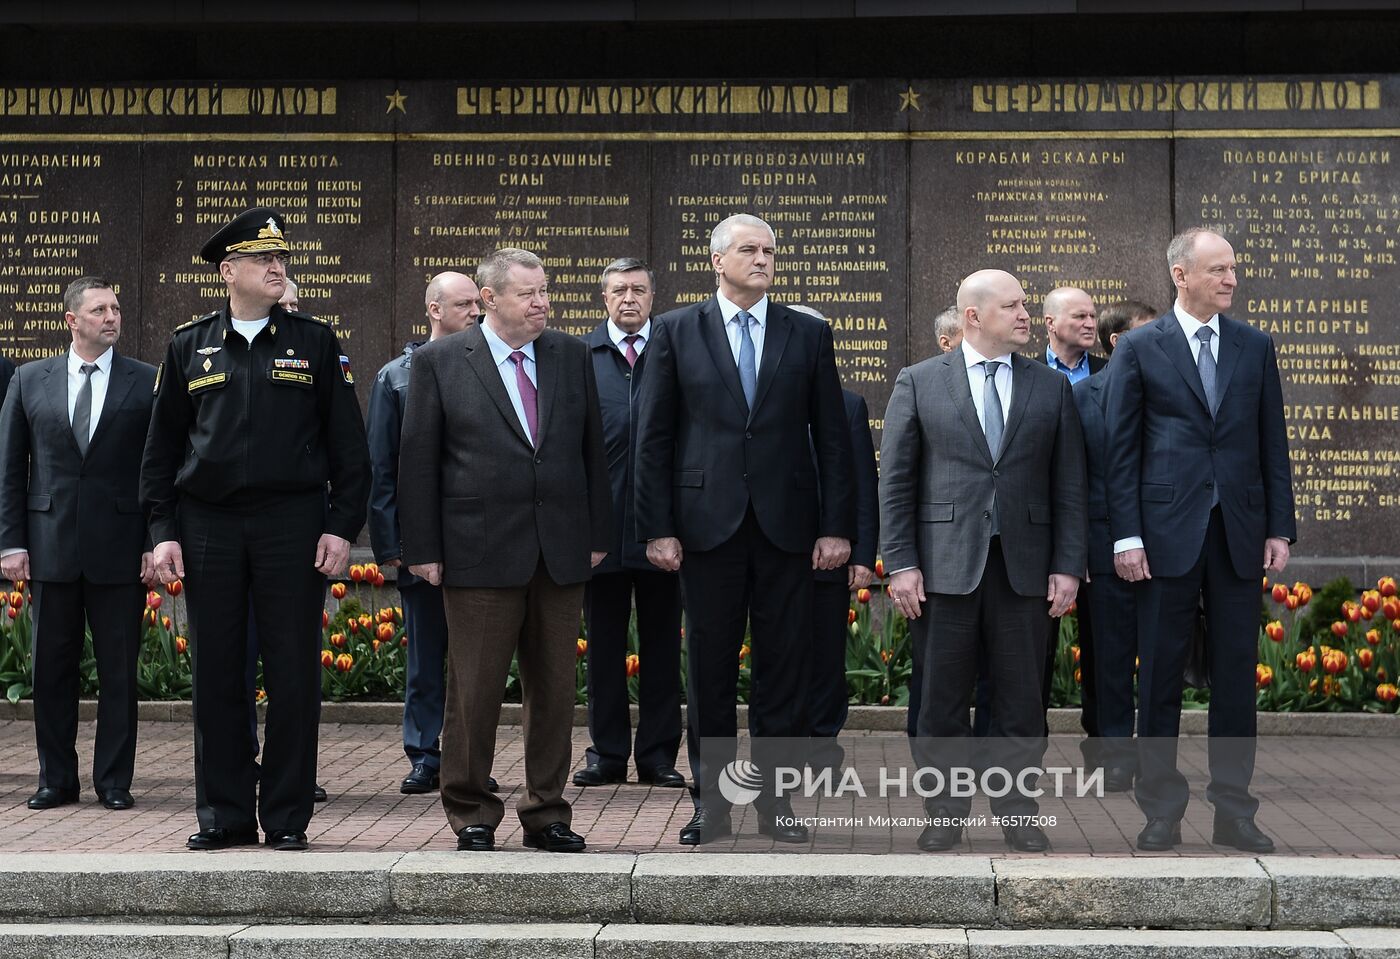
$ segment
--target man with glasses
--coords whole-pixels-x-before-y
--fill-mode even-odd
[[[257,843],[259,820],[273,849],[305,849],[314,785],[320,699],[319,626],[326,577],[340,573],[365,519],[369,482],[368,450],[348,359],[328,324],[281,307],[289,250],[281,217],[270,209],[256,208],[239,215],[204,244],[200,257],[217,266],[229,293],[223,308],[176,328],[156,377],[155,406],[143,460],[141,496],[150,526],[158,575],[164,583],[184,578],[192,638],[197,832],[188,839],[189,848],[207,850]],[[245,677],[250,594],[260,642],[268,700],[261,777],[255,761]]]

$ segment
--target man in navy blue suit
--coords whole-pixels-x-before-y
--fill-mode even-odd
[[[1236,285],[1236,261],[1231,245],[1218,233],[1194,227],[1171,240],[1167,260],[1178,297],[1169,313],[1120,339],[1107,384],[1108,474],[1124,485],[1108,502],[1117,573],[1137,586],[1140,652],[1138,729],[1140,740],[1136,798],[1148,821],[1136,841],[1141,850],[1166,850],[1180,843],[1180,821],[1190,796],[1186,779],[1175,767],[1184,668],[1198,602],[1204,600],[1211,691],[1209,799],[1215,807],[1214,842],[1252,852],[1271,852],[1275,845],[1253,822],[1259,802],[1248,792],[1254,763],[1255,689],[1260,575],[1284,570],[1297,530],[1281,389],[1274,346],[1267,334],[1222,314],[1231,304]]]
[[[1104,368],[1072,386],[1084,434],[1089,508],[1089,577],[1079,592],[1081,696],[1081,725],[1097,745],[1096,761],[1105,768],[1105,791],[1122,792],[1132,788],[1136,761],[1132,739],[1134,719],[1133,661],[1137,654],[1137,626],[1134,588],[1116,575],[1108,508],[1109,497],[1119,484],[1109,481],[1107,470],[1108,449],[1107,426],[1104,410],[1108,369]],[[1118,340],[1127,331],[1150,322],[1159,314],[1151,307],[1136,301],[1126,301],[1108,306],[1097,317],[1098,338],[1105,353],[1111,357]]]

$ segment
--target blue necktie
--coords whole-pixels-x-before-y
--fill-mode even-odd
[[[756,389],[756,352],[749,327],[754,318],[746,311],[741,310],[736,316],[740,333],[740,343],[738,369],[741,385],[748,406],[751,411],[754,405]]]

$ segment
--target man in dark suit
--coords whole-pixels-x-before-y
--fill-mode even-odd
[[[1015,774],[1040,764],[1044,749],[1040,670],[1045,654],[1045,615],[1060,616],[1074,601],[1087,558],[1083,439],[1067,378],[1013,352],[1030,338],[1024,291],[1013,275],[988,269],[970,275],[959,288],[958,304],[965,321],[961,347],[899,372],[884,421],[880,477],[881,537],[885,563],[891,570],[890,593],[897,609],[909,619],[923,683],[915,759],[945,772],[971,764],[968,712],[980,647],[986,646],[994,684],[990,738],[978,741],[979,754]],[[957,845],[972,800],[945,792],[925,800],[934,821],[918,839],[921,850],[944,850]],[[1009,816],[1035,814],[1034,777],[1021,775],[1026,786],[990,800],[993,813]],[[1007,842],[1019,852],[1048,849],[1045,833],[1036,825],[1004,826]]]
[[[844,751],[836,741],[847,719],[849,698],[846,677],[846,653],[851,592],[869,587],[873,580],[879,533],[877,466],[865,398],[843,387],[843,403],[852,450],[855,483],[856,537],[852,542],[850,559],[846,567],[814,571],[811,671],[807,701],[807,733],[813,741],[808,763],[815,767],[837,767],[844,760]],[[823,314],[807,306],[795,306],[791,309],[825,320]]]
[[[28,803],[30,809],[46,809],[78,801],[78,674],[86,622],[91,629],[100,689],[93,772],[94,789],[106,809],[130,809],[137,730],[137,668],[145,588],[155,583],[151,550],[138,500],[141,452],[151,413],[155,367],[115,353],[122,322],[118,298],[106,280],[85,276],[70,283],[63,297],[73,344],[65,354],[28,363],[14,375],[0,418],[0,573],[32,582],[35,731],[40,765],[39,788]]]
[[[401,441],[399,487],[414,493],[399,502],[404,561],[413,574],[442,587],[448,627],[447,695],[442,741],[441,798],[461,850],[490,850],[505,807],[488,789],[501,697],[513,655],[518,655],[526,736],[526,792],[516,807],[528,847],[560,852],[582,851],[585,839],[571,830],[571,806],[562,796],[570,764],[577,633],[584,585],[612,542],[612,512],[593,364],[583,341],[546,327],[549,309],[546,274],[537,256],[525,250],[504,247],[486,258],[477,271],[486,320],[419,348],[414,359]]]
[[[1097,746],[1096,760],[1105,768],[1104,790],[1118,793],[1132,788],[1136,761],[1132,740],[1134,717],[1134,660],[1138,653],[1135,591],[1116,575],[1113,560],[1113,541],[1109,527],[1109,498],[1121,485],[1108,479],[1108,432],[1104,409],[1108,367],[1073,385],[1073,393],[1084,434],[1088,487],[1089,521],[1089,579],[1080,588],[1078,608],[1081,686],[1081,725]],[[1099,341],[1110,358],[1121,334],[1155,319],[1157,311],[1137,301],[1125,301],[1107,306],[1098,316]]]
[[[397,584],[403,603],[406,635],[408,639],[402,740],[411,769],[399,785],[402,794],[424,794],[439,788],[440,740],[444,714],[447,625],[440,587],[413,575],[402,563],[398,486],[400,442],[414,352],[423,343],[410,341],[399,356],[388,362],[378,373],[370,395],[367,430],[372,470],[369,529],[376,562],[382,567],[398,568]],[[424,295],[430,342],[461,331],[480,320],[480,292],[472,278],[458,272],[444,272],[432,277]],[[496,782],[492,778],[487,785],[494,791]]]
[[[0,399],[6,394],[11,379],[16,371],[16,365],[7,357],[0,355]]]
[[[1108,500],[1117,573],[1137,587],[1140,654],[1137,800],[1148,821],[1137,839],[1138,849],[1166,850],[1180,842],[1180,820],[1189,799],[1188,783],[1176,767],[1176,748],[1185,661],[1198,602],[1204,598],[1211,695],[1209,724],[1211,781],[1206,794],[1215,807],[1214,842],[1253,852],[1272,852],[1273,842],[1253,822],[1259,802],[1248,792],[1254,763],[1255,691],[1260,575],[1284,570],[1297,531],[1281,387],[1274,347],[1268,335],[1222,314],[1231,304],[1236,285],[1236,261],[1230,244],[1216,232],[1196,227],[1173,238],[1166,256],[1178,297],[1170,313],[1119,340],[1107,386],[1108,474],[1125,485]]]
[[[614,537],[606,558],[594,571],[583,600],[588,629],[588,713],[591,744],[587,752],[587,766],[573,775],[574,785],[594,786],[625,781],[629,755],[634,755],[639,781],[661,787],[685,787],[684,777],[674,768],[681,738],[680,691],[681,596],[679,578],[675,572],[660,570],[646,559],[645,546],[636,539],[633,506],[633,440],[635,436],[637,399],[645,374],[647,346],[652,334],[651,308],[655,291],[654,275],[642,260],[627,258],[611,262],[601,274],[602,296],[609,317],[585,338],[591,352],[598,389],[614,511]],[[632,741],[626,664],[629,628],[634,594],[637,612],[639,709],[635,746]]]
[[[806,827],[792,823],[790,802],[774,794],[772,770],[783,761],[798,766],[805,757],[784,754],[783,737],[804,738],[813,569],[834,569],[847,564],[854,527],[852,458],[829,325],[769,301],[776,247],[773,229],[755,216],[738,214],[718,223],[711,235],[711,261],[718,287],[715,297],[660,317],[655,325],[641,398],[636,454],[636,536],[648,542],[647,558],[661,569],[680,570],[688,621],[688,741],[697,812],[679,836],[681,844],[703,844],[731,832],[729,803],[719,791],[720,773],[736,754],[737,669],[747,621],[752,625],[753,685],[749,710],[755,761],[766,781],[757,805],[760,832],[783,842],[807,842]]]

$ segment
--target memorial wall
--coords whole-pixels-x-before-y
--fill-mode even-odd
[[[236,211],[260,203],[285,212],[302,307],[334,324],[361,374],[360,385],[407,340],[425,337],[422,295],[428,277],[447,268],[470,272],[481,255],[503,244],[536,250],[551,274],[552,324],[582,334],[602,320],[597,275],[615,257],[640,255],[658,272],[657,312],[706,298],[713,289],[707,233],[724,215],[752,211],[776,227],[779,249],[775,299],[817,307],[832,323],[843,382],[868,397],[877,431],[896,371],[933,351],[931,318],[953,300],[959,278],[980,267],[1002,267],[1021,278],[1035,313],[1046,292],[1065,283],[1086,288],[1100,305],[1129,296],[1166,309],[1172,296],[1163,254],[1171,234],[1189,225],[1208,224],[1229,236],[1241,265],[1234,314],[1271,334],[1279,351],[1298,497],[1301,556],[1329,559],[1391,552],[1400,532],[1400,290],[1399,76],[1141,78],[1081,81],[916,80],[507,84],[395,81],[273,86],[203,84],[0,87],[0,350],[21,362],[66,348],[61,292],[72,277],[95,272],[116,282],[126,316],[125,350],[155,362],[174,326],[220,305],[218,273],[196,256],[201,243]]]

